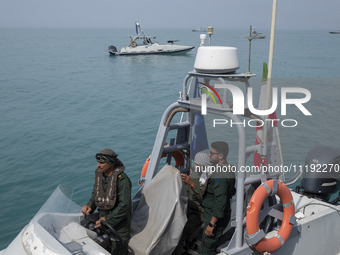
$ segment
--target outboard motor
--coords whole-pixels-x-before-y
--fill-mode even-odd
[[[118,52],[116,47],[112,45],[111,44],[108,48],[109,53],[114,55]]]
[[[328,202],[332,194],[339,192],[340,188],[340,149],[329,146],[324,146],[320,145],[313,148],[308,152],[303,171],[302,178],[301,187],[304,191],[304,193]]]

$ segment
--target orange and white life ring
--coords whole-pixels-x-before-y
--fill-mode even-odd
[[[146,160],[143,166],[141,173],[141,178],[145,178],[147,170],[150,160],[150,155]]]
[[[253,246],[257,251],[262,252],[267,252],[271,253],[276,251],[281,248],[288,239],[292,230],[293,226],[295,222],[295,208],[293,198],[291,192],[287,186],[282,182],[278,180],[268,180],[260,185],[255,191],[250,200],[249,205],[247,211],[246,221],[246,225],[247,233],[245,234],[245,238],[249,244]],[[259,218],[260,212],[262,205],[266,198],[270,195],[276,195],[280,197],[281,202],[283,205],[283,217],[281,226],[277,234],[274,237],[266,239],[264,231],[259,229]]]
[[[131,40],[129,46],[132,47],[136,47],[137,45],[137,44],[136,40]]]
[[[184,166],[185,160],[184,153],[181,151],[176,151],[172,153],[172,157],[174,158],[175,162],[175,166],[177,167]],[[150,159],[150,155],[146,160],[143,166],[141,173],[141,178],[145,178],[146,174],[149,165]],[[166,156],[168,154],[162,154],[162,158]]]

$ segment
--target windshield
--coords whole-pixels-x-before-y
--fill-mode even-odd
[[[26,233],[31,233],[29,234],[23,235],[23,242],[30,250],[33,246],[35,254],[85,254],[89,255],[110,254],[100,246],[88,235],[88,231],[80,223],[83,216],[81,213],[81,207],[72,201],[73,189],[72,187],[64,185],[59,185],[40,209],[28,226]]]
[[[81,207],[72,201],[73,189],[73,187],[65,185],[58,185],[58,186],[50,196],[48,199],[40,209],[34,218],[43,213],[50,213],[54,212],[67,213],[80,213],[81,209]]]

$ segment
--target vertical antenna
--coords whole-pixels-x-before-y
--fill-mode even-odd
[[[211,26],[208,27],[208,32],[207,32],[209,36],[209,47],[211,44],[211,37],[213,34],[213,27]]]
[[[248,64],[248,70],[247,74],[251,74],[250,70],[251,56],[251,42],[254,37],[252,37],[252,25],[250,25],[250,30],[248,38],[249,42],[249,49]]]

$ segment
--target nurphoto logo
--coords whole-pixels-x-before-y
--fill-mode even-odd
[[[249,111],[253,114],[259,116],[265,116],[270,115],[276,112],[278,104],[278,88],[273,86],[272,91],[271,105],[269,109],[255,109],[253,102],[253,89],[250,87],[247,88],[247,98],[245,98],[242,90],[237,86],[229,84],[216,84],[214,88],[206,84],[202,83],[203,87],[201,87],[201,115],[207,115],[207,107],[208,95],[214,102],[216,106],[217,104],[213,94],[208,89],[212,91],[218,99],[222,108],[223,105],[220,96],[215,89],[223,89],[228,90],[231,92],[233,99],[233,115],[244,115],[245,111],[244,105],[246,99]],[[308,89],[296,87],[281,87],[281,115],[283,116],[287,115],[287,105],[294,105],[306,116],[310,116],[312,115],[304,105],[306,103],[311,99],[311,94]],[[274,125],[274,122],[278,122],[281,121],[281,125],[285,127],[293,127],[298,124],[296,120],[292,119],[285,119],[283,120],[270,118],[264,121],[262,120],[248,120],[248,126],[253,127],[262,127],[266,121]],[[229,121],[222,119],[214,119],[214,125],[227,124]],[[300,98],[290,98],[289,94],[300,94]],[[238,124],[246,125],[245,119],[242,123],[233,123]],[[294,123],[290,125],[287,123]]]

